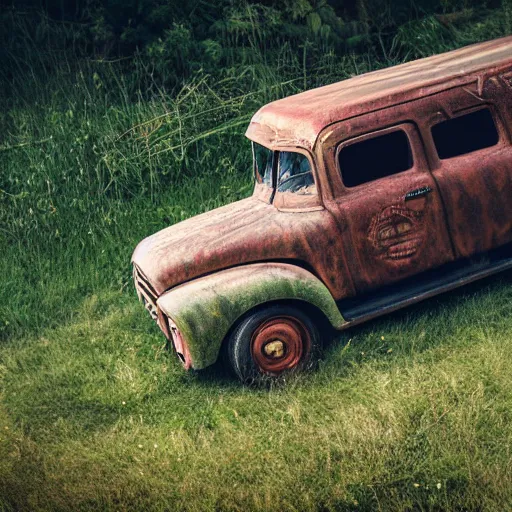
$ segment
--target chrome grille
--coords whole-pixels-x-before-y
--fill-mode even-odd
[[[142,274],[135,264],[133,267],[133,276],[134,282],[138,297],[144,305],[146,309],[150,314],[153,320],[157,321],[157,304],[156,306],[157,295],[152,287],[146,278],[144,278]]]

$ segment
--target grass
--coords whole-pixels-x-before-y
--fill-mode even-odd
[[[107,292],[87,297],[73,321],[40,335],[12,342],[1,350],[2,404],[0,411],[0,492],[6,509],[77,510],[89,509],[212,510],[505,510],[512,506],[511,456],[512,364],[512,274],[507,274],[350,331],[330,345],[319,370],[271,391],[245,389],[215,368],[204,375],[184,374],[179,363],[164,350],[159,332],[132,297]]]
[[[49,77],[47,83],[20,83],[17,98],[3,101],[0,111],[0,276],[0,510],[444,510],[499,511],[512,508],[511,428],[512,394],[512,274],[504,274],[349,331],[329,345],[318,370],[266,391],[244,388],[216,367],[199,374],[186,373],[163,345],[163,337],[136,299],[130,277],[129,257],[137,242],[150,233],[195,214],[251,194],[249,148],[241,133],[255,108],[273,98],[310,86],[400,60],[390,52],[390,61],[369,61],[369,56],[326,58],[315,75],[307,75],[290,64],[253,68],[235,78],[214,79],[200,75],[172,95],[162,91],[150,97],[128,93],[114,67],[92,68],[86,62],[75,72]],[[510,32],[508,17],[499,12],[471,24],[453,40],[430,38],[431,20],[420,25],[423,45],[414,46],[418,34],[404,31],[394,48],[430,52]]]

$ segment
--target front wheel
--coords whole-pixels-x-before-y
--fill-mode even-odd
[[[294,371],[301,371],[310,367],[316,360],[320,346],[319,336],[317,327],[309,317],[299,309],[291,306],[273,305],[256,311],[243,319],[230,335],[227,344],[227,353],[229,362],[236,375],[244,382],[248,383],[276,377]]]

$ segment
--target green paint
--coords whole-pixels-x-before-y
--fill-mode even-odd
[[[313,275],[301,268],[286,264],[250,265],[217,273],[181,286],[166,293],[159,301],[160,305],[174,321],[188,344],[194,369],[200,369],[212,364],[216,361],[223,340],[232,326],[243,314],[257,306],[274,300],[300,300],[315,306],[324,313],[334,327],[339,329],[345,323],[327,287]]]

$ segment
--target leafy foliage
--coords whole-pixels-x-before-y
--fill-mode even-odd
[[[116,25],[104,4],[86,2],[63,15],[46,3],[46,14],[9,8],[1,12],[2,23],[12,23],[10,31],[0,31],[7,65],[0,68],[5,93],[0,100],[0,243],[9,249],[14,266],[4,259],[7,284],[0,289],[0,316],[8,323],[0,324],[0,339],[57,324],[68,317],[80,295],[98,286],[126,286],[131,276],[124,258],[143,235],[190,215],[250,192],[249,147],[242,136],[244,127],[259,106],[280,97],[366,71],[512,32],[512,6],[491,10],[474,9],[412,18],[388,33],[394,18],[384,8],[384,0],[360,1],[355,9],[344,8],[339,2],[311,1],[276,3],[221,2],[223,17],[207,1],[166,10],[172,3],[163,2],[147,4],[137,26],[151,23],[163,29],[130,55],[123,55],[122,42],[127,5],[120,9]],[[201,192],[175,207],[175,190],[196,183],[220,192],[214,203]],[[412,16],[410,3],[395,4],[394,16]],[[55,273],[60,265],[75,270],[55,281]],[[51,300],[44,296],[48,288],[59,287]],[[226,173],[234,185],[221,190],[216,187],[225,186]],[[174,21],[167,26],[159,19],[172,15]],[[80,264],[84,255],[90,258],[91,268]],[[109,58],[99,56],[110,45]],[[38,272],[27,271],[37,262]],[[335,37],[344,42],[337,50]],[[74,21],[65,19],[73,13]]]
[[[465,17],[468,12],[499,6],[498,0],[479,1],[475,0],[359,0],[355,2],[344,0],[259,0],[195,0],[185,2],[181,0],[75,0],[67,3],[56,0],[23,0],[4,7],[0,13],[0,56],[4,62],[0,74],[5,86],[15,85],[20,75],[27,72],[46,75],[61,67],[74,67],[78,59],[91,58],[100,61],[123,59],[123,74],[136,72],[135,55],[145,59],[152,78],[161,86],[176,87],[198,70],[221,75],[242,65],[278,60],[282,45],[289,45],[298,57],[307,47],[306,64],[317,62],[319,55],[331,52],[338,54],[371,49],[382,56],[383,45],[388,46],[395,36],[404,39],[410,25],[428,19],[435,23],[442,15],[445,19]]]

